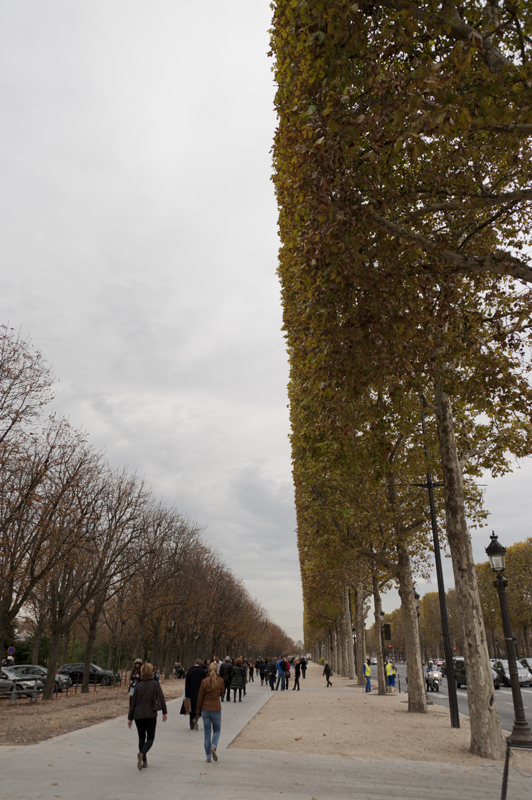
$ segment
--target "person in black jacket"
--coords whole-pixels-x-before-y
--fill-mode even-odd
[[[231,682],[233,674],[233,666],[231,663],[230,657],[226,656],[225,660],[220,666],[218,671],[221,678],[224,680],[225,689],[224,693],[228,702],[230,700]],[[221,702],[224,702],[224,697],[222,696]]]
[[[301,666],[300,662],[298,658],[296,658],[294,663],[295,673],[295,679],[294,686],[292,690],[300,690],[300,684]]]
[[[137,758],[137,766],[139,770],[148,767],[147,758],[147,753],[153,745],[157,721],[157,712],[154,708],[155,700],[163,712],[163,722],[167,721],[167,708],[163,692],[159,682],[155,680],[152,664],[148,663],[141,666],[140,673],[140,682],[135,686],[130,701],[128,717],[128,727],[131,728],[134,719],[137,728],[139,740],[139,750]]]
[[[242,658],[238,657],[233,668],[233,673],[231,683],[231,687],[234,693],[234,698],[233,702],[236,702],[236,693],[238,688],[239,694],[239,702],[242,702],[242,690],[245,694],[246,671],[243,665]]]
[[[275,660],[271,659],[268,663],[267,668],[268,678],[270,687],[272,691],[274,691],[275,685],[275,680],[277,672],[277,664]]]
[[[333,684],[330,682],[330,678],[332,674],[332,671],[330,666],[326,660],[324,663],[324,668],[323,675],[325,675],[327,680],[326,688],[327,688]]]
[[[187,671],[185,681],[184,697],[189,698],[191,706],[189,716],[191,730],[198,730],[198,723],[196,713],[197,700],[201,683],[206,676],[206,672],[203,666],[202,659],[197,659],[194,666]],[[180,713],[186,714],[183,703]]]

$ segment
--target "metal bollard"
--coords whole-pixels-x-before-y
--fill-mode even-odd
[[[398,690],[400,694],[401,692],[401,686],[400,677],[398,674],[397,678],[398,684]]]

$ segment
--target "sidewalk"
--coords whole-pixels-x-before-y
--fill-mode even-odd
[[[228,746],[272,696],[286,698],[280,692],[275,695],[256,681],[248,685],[248,694],[242,703],[224,703],[222,707],[222,734],[218,750],[219,762],[206,763],[203,748],[203,732],[190,732],[187,718],[179,717],[180,699],[169,703],[169,720],[165,724],[159,719],[155,743],[149,755],[149,769],[139,772],[136,767],[136,730],[128,730],[125,716],[30,746],[0,748],[0,800],[157,800],[278,800],[282,796],[305,800],[404,800],[432,797],[436,800],[494,800],[500,797],[502,767],[490,764],[474,767],[455,764],[390,760],[362,760],[330,755],[310,755],[290,752],[243,749]],[[531,775],[511,769],[508,800],[531,800]],[[284,736],[285,721],[278,719],[279,740]],[[299,697],[311,695],[314,690],[308,687]],[[427,747],[438,747],[437,741],[428,740]]]

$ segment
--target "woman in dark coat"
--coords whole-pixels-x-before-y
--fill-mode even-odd
[[[294,686],[292,690],[300,690],[300,683],[301,667],[300,662],[298,658],[296,658],[294,663],[295,671],[295,681]]]
[[[234,665],[231,683],[231,689],[233,689],[234,697],[234,702],[236,702],[236,691],[239,690],[239,703],[242,699],[242,691],[245,686],[245,669],[242,665],[242,658],[237,658]]]
[[[140,670],[140,681],[134,688],[133,694],[130,698],[130,704],[128,716],[128,727],[131,728],[134,719],[136,725],[139,739],[139,750],[137,758],[137,766],[139,770],[148,767],[147,754],[154,742],[157,719],[157,712],[153,707],[156,700],[163,713],[163,722],[167,721],[167,709],[165,699],[159,682],[154,679],[154,674],[152,665],[148,663],[143,665]]]
[[[134,687],[140,682],[141,678],[140,672],[142,664],[142,658],[136,658],[134,664],[130,677],[129,690],[129,694],[132,695]]]
[[[325,675],[327,680],[326,688],[333,685],[331,684],[330,679],[332,672],[331,668],[329,665],[327,661],[325,661],[324,664],[324,668],[323,675]]]
[[[198,730],[198,724],[196,712],[197,701],[200,688],[202,682],[206,676],[206,672],[203,666],[202,659],[197,659],[194,666],[187,671],[185,681],[184,697],[189,699],[191,705],[189,714],[190,726],[190,730]],[[180,714],[186,714],[183,702]]]

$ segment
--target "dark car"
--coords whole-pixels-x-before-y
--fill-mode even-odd
[[[467,685],[465,659],[458,657],[453,659],[453,663],[456,685],[459,689],[462,685]],[[494,687],[497,691],[500,687],[500,680],[496,671],[492,667],[492,675]]]
[[[89,683],[96,683],[106,687],[113,682],[113,672],[110,670],[105,670],[98,666],[90,663]],[[73,684],[81,684],[83,679],[84,664],[80,662],[62,665],[57,671],[58,675],[68,675],[71,679]]]
[[[47,672],[47,668],[37,665],[17,665],[11,668],[10,667],[11,672],[21,677],[39,677],[44,684],[46,682]],[[56,673],[54,684],[54,691],[59,692],[70,687],[73,684],[71,678],[65,674]]]
[[[14,671],[17,667],[3,667],[1,671],[0,690],[2,694],[11,692],[13,690],[23,693],[27,690],[29,692],[27,696],[32,697],[35,691],[42,691],[44,684],[42,680],[37,676],[30,677],[28,676],[18,676]]]
[[[492,665],[492,667],[497,673],[501,682],[506,686],[510,686],[511,684],[508,661],[503,659],[495,661]],[[517,663],[517,669],[519,684],[524,685],[532,683],[532,676],[528,669],[518,662]]]

